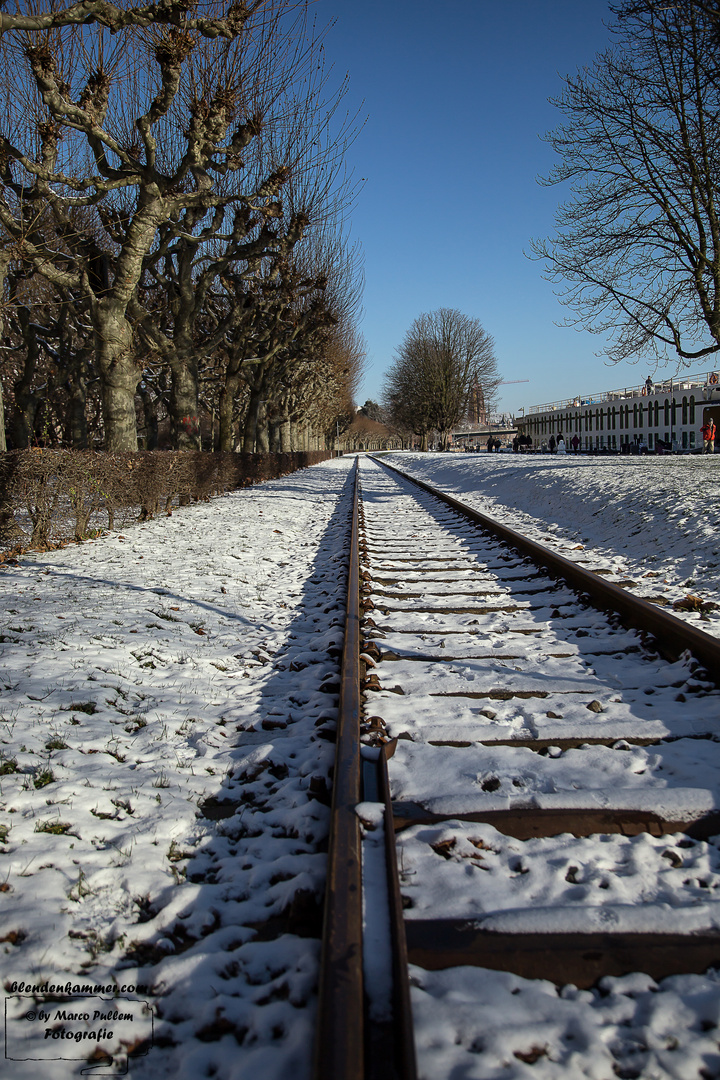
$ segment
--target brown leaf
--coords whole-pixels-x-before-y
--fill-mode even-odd
[[[514,1051],[514,1056],[525,1063],[529,1064],[533,1064],[537,1062],[540,1057],[547,1056],[547,1047],[543,1047],[533,1046],[530,1050],[525,1052],[519,1051]]]

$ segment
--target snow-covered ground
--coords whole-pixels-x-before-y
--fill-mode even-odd
[[[335,718],[351,459],[342,459],[55,552],[25,555],[0,570],[0,959],[7,1011],[5,1075],[12,1079],[76,1077],[95,1050],[153,1042],[145,1056],[130,1060],[131,1077],[260,1080],[310,1076],[331,745],[324,736]],[[608,980],[600,991],[584,992],[471,969],[435,974],[413,971],[421,1077],[428,1080],[456,1077],[691,1077],[720,1075],[720,984],[713,976],[668,980],[660,994],[647,977]],[[719,459],[573,459],[404,454],[397,462],[526,532],[671,602],[692,593],[720,603]],[[616,901],[643,902],[631,869],[647,867],[654,899],[680,870],[662,854],[670,844],[631,842],[632,865],[613,843],[602,866],[589,843],[577,875],[580,889],[617,870]],[[514,880],[515,846],[483,831],[501,909],[503,881]],[[472,861],[479,832],[455,826],[457,872],[489,876]],[[720,881],[716,849],[703,845],[692,852],[690,893],[701,878]],[[701,627],[718,634],[720,621],[712,611]],[[558,878],[546,879],[550,903]]]
[[[328,815],[325,794],[334,751],[322,728],[334,721],[343,620],[350,460],[326,463],[87,543],[41,555],[29,553],[1,571],[2,609],[0,695],[0,932],[2,972],[8,1011],[7,1077],[74,1077],[97,1047],[114,1052],[148,1039],[154,1047],[130,1065],[133,1077],[276,1077],[309,1076]],[[26,989],[46,983],[71,987],[70,996]],[[121,1006],[108,1000],[113,986],[150,989],[121,993]],[[134,998],[154,1006],[154,1037],[148,1016]],[[106,992],[77,994],[71,988],[93,985]],[[86,1032],[80,1043],[56,1032]],[[113,1018],[112,1009],[134,1015],[132,1021]]]
[[[560,554],[606,572],[607,580],[622,584],[643,597],[668,606],[691,595],[720,606],[720,455],[617,457],[591,457],[564,455],[470,454],[399,454],[383,455],[384,459],[465,500],[468,504],[537,541],[553,546]],[[699,624],[704,631],[720,637],[720,608],[703,614],[678,613]]]

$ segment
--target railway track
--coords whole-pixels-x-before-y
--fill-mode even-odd
[[[459,971],[475,966],[583,990],[636,971],[654,980],[720,967],[720,855],[709,839],[720,834],[720,689],[720,642],[502,526],[377,462],[363,459],[358,471],[336,766],[316,1063],[316,1080],[411,1080],[417,1069],[408,972]],[[550,1052],[545,1045],[514,1055],[532,1063]],[[621,1066],[617,1076],[642,1075]]]

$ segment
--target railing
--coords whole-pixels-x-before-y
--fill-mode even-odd
[[[581,395],[535,406],[528,408],[528,414],[560,410],[565,408],[590,407],[606,402],[640,397],[648,394],[652,395],[672,393],[678,391],[709,388],[720,389],[720,372],[713,370],[664,380],[652,381],[649,386],[647,381],[637,385],[590,395]]]

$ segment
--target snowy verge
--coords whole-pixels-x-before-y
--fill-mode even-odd
[[[690,593],[705,603],[719,605],[704,614],[677,612],[678,617],[689,619],[706,632],[720,637],[720,541],[716,509],[720,496],[720,457],[696,455],[677,457],[602,458],[548,455],[426,454],[383,454],[385,460],[458,497],[476,509],[571,558],[605,574],[607,579],[663,606],[685,600]]]
[[[272,1077],[309,1075],[328,817],[327,801],[342,633],[349,510],[348,462],[340,459],[94,541],[40,556],[29,554],[1,572],[3,618],[0,708],[0,806],[2,822],[0,916],[2,974],[11,1019],[28,1014],[28,999],[12,992],[21,983],[144,987],[155,1012],[152,1045],[131,1065],[134,1077]],[[68,1044],[44,1033],[63,1020],[30,1023],[23,1044],[50,1077],[75,1075],[94,1048],[120,1053],[122,1035],[82,1045],[82,1061],[59,1057]],[[32,1005],[56,1018],[58,993],[31,991]],[[12,1076],[37,1076],[37,1062],[17,1059]]]

